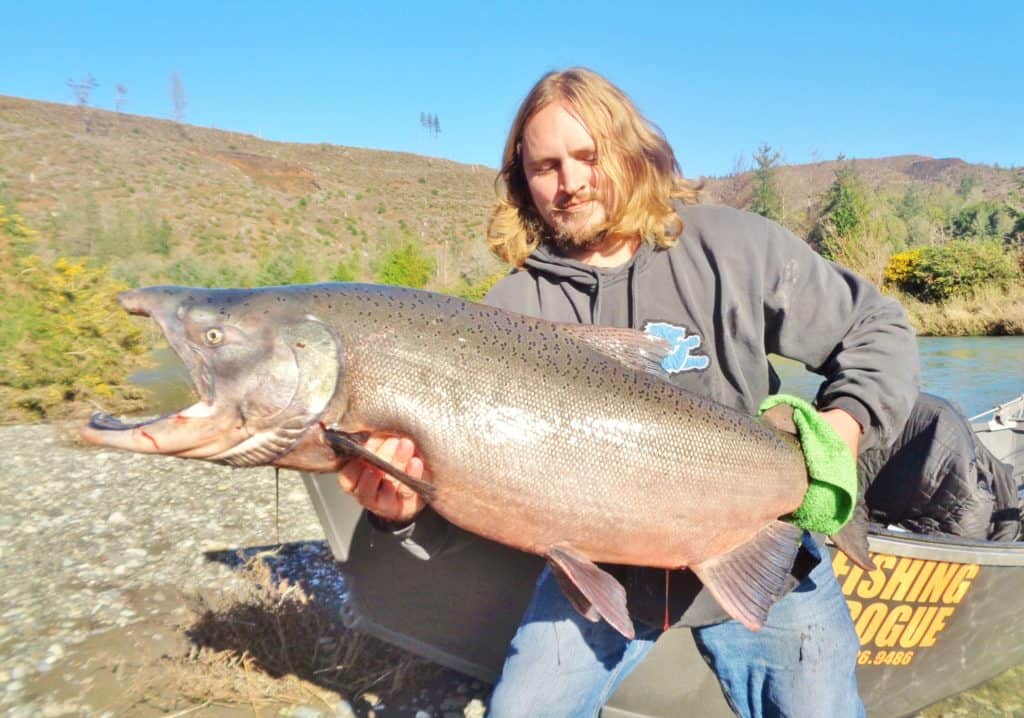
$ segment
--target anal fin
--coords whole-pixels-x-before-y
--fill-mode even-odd
[[[690,567],[708,589],[725,612],[751,630],[757,631],[764,623],[771,607],[782,594],[799,548],[803,530],[796,526],[780,521],[774,521],[763,529],[752,539],[729,552]]]
[[[868,515],[866,506],[861,498],[859,502],[854,508],[851,518],[839,531],[829,537],[834,544],[849,557],[854,564],[867,571],[871,571],[877,568],[869,554],[867,537],[868,529]]]
[[[625,589],[618,580],[567,544],[558,544],[549,548],[547,556],[559,585],[572,605],[587,619],[594,622],[602,618],[627,639],[635,638],[635,631],[627,610]]]

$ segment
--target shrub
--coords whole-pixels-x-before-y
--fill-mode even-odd
[[[394,249],[388,252],[379,263],[376,272],[377,281],[383,284],[416,288],[423,288],[433,276],[436,262],[433,258],[425,254],[419,245],[411,240],[405,240]]]
[[[890,258],[885,270],[883,279],[886,284],[898,287],[903,286],[910,278],[915,267],[920,260],[923,248],[916,248],[894,254]]]
[[[972,242],[960,240],[937,246],[926,247],[894,255],[886,271],[887,280],[891,276],[891,283],[901,290],[925,302],[943,302],[953,297],[966,295],[984,286],[992,284],[1004,286],[1016,277],[1017,270],[1008,254],[999,242]]]
[[[481,302],[496,282],[509,274],[507,269],[503,268],[485,275],[473,281],[466,277],[462,277],[457,285],[444,290],[448,293],[473,302]]]
[[[0,353],[5,359],[0,365],[0,416],[4,421],[54,418],[70,414],[84,403],[102,402],[111,410],[136,408],[141,405],[142,391],[126,382],[135,357],[146,352],[141,326],[113,304],[116,291],[126,288],[113,280],[105,267],[92,267],[64,258],[49,262],[24,251],[24,246],[33,236],[18,217],[0,204],[0,262],[7,263],[13,271],[4,273],[0,303]]]

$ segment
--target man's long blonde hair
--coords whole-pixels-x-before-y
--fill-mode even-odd
[[[545,237],[547,227],[534,205],[526,180],[522,159],[521,143],[525,125],[534,114],[552,102],[561,102],[580,119],[593,138],[597,151],[598,171],[603,174],[610,191],[601,197],[607,213],[606,231],[615,236],[637,236],[660,247],[672,246],[682,232],[683,226],[671,200],[695,204],[701,186],[683,179],[672,149],[661,131],[642,116],[628,96],[603,77],[588,69],[577,67],[546,74],[532,88],[520,106],[509,133],[496,183],[499,200],[492,214],[487,233],[488,247],[502,260],[519,267]]]

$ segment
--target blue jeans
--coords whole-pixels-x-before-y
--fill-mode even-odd
[[[864,708],[857,693],[855,670],[859,644],[846,604],[827,556],[798,587],[773,607],[765,627],[754,633],[734,620],[692,630],[697,647],[719,678],[724,694],[737,715],[748,717],[775,716],[819,718],[864,717]],[[571,607],[548,568],[540,576],[533,598],[514,637],[500,677],[491,698],[489,715],[493,718],[594,718],[630,671],[648,654],[662,630],[637,622],[635,640],[627,640],[606,622],[591,623]],[[805,536],[805,542],[817,553],[814,542]]]

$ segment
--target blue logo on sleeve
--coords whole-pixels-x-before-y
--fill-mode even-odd
[[[687,371],[704,370],[710,365],[710,357],[693,353],[702,343],[701,337],[696,334],[687,335],[685,328],[662,322],[648,322],[644,328],[645,333],[662,338],[672,345],[672,351],[662,360],[661,365],[664,370],[671,374]]]

